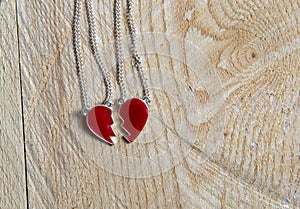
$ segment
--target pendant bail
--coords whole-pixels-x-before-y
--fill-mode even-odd
[[[125,102],[125,98],[122,97],[118,99],[118,104],[120,105],[124,103]]]
[[[112,107],[113,103],[109,100],[107,100],[102,104],[108,107]]]
[[[148,105],[150,105],[151,101],[149,97],[150,96],[145,96],[144,98],[143,96],[143,101]]]
[[[85,117],[86,117],[88,113],[90,108],[89,108],[85,106],[84,106],[81,111],[82,115]]]

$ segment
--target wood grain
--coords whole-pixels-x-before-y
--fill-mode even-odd
[[[19,58],[18,53],[17,19],[16,16],[16,1],[6,1],[1,3],[0,12],[0,96],[1,100],[0,113],[0,192],[0,208],[26,208],[26,198],[25,165],[24,152],[21,99],[20,80]]]
[[[299,183],[299,155],[300,121],[299,117],[300,67],[299,47],[300,43],[299,2],[291,0],[262,1],[258,0],[244,1],[217,0],[199,1],[192,0],[178,1],[165,0],[136,1],[135,14],[139,35],[138,44],[146,74],[152,88],[153,103],[150,107],[150,119],[137,142],[129,145],[120,140],[112,148],[98,141],[88,131],[80,113],[81,102],[72,41],[73,1],[18,1],[17,10],[23,99],[29,208],[296,208],[300,206]],[[115,77],[115,64],[113,30],[113,1],[95,0],[97,39],[105,62],[110,70],[111,76]],[[86,18],[82,22],[84,65],[89,101],[91,105],[103,102],[104,90],[101,74],[91,53],[87,35]],[[19,190],[4,198],[4,209],[26,203],[23,152],[18,152],[17,164],[12,165],[4,161],[3,172],[20,176]],[[10,56],[17,61],[4,61],[1,66],[18,69],[18,50],[15,27],[7,23],[17,18],[8,18],[1,13],[1,30],[7,30],[12,38],[8,39],[1,34],[2,40],[10,41],[1,43],[1,57]],[[19,105],[8,114],[15,115],[13,122],[21,128],[16,129],[8,123],[0,126],[4,134],[13,129],[15,141],[0,140],[1,156],[10,156],[18,150],[23,150],[22,139],[21,109]],[[130,87],[130,95],[141,96],[139,78],[131,67],[128,50],[125,50],[126,60],[126,86]],[[20,89],[9,83],[12,89],[6,90],[1,82],[1,100],[9,95],[13,99],[3,107],[21,103]],[[14,177],[7,176],[1,180],[2,193],[16,186]],[[16,83],[20,78],[12,70],[5,74],[5,82]],[[7,13],[15,17],[14,3],[1,2],[1,12],[5,5],[11,5]],[[119,129],[120,122],[116,119],[114,128],[119,139],[122,133]],[[2,118],[7,118],[8,112],[1,109]],[[114,85],[116,99],[119,89]],[[12,149],[6,149],[8,143]],[[124,38],[125,47],[128,41]]]

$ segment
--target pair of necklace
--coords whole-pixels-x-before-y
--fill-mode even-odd
[[[108,144],[113,145],[114,141],[110,138],[115,136],[111,126],[113,125],[112,112],[112,103],[111,99],[112,93],[112,83],[107,68],[101,58],[98,45],[96,41],[96,34],[94,13],[92,0],[86,0],[87,15],[87,19],[89,31],[89,37],[92,50],[97,63],[102,74],[106,90],[106,97],[104,101],[101,105],[89,106],[86,88],[86,81],[83,70],[83,60],[81,46],[81,20],[82,0],[75,0],[75,4],[74,23],[73,27],[74,31],[74,44],[76,61],[82,100],[82,113],[86,118],[87,125],[93,134]],[[133,0],[126,0],[127,6],[126,17],[131,43],[131,53],[135,68],[139,76],[142,85],[144,97],[142,99],[136,98],[126,99],[126,88],[124,78],[124,61],[123,50],[121,40],[121,0],[115,0],[114,7],[114,18],[116,47],[117,73],[117,83],[120,89],[120,98],[118,99],[119,109],[119,116],[123,122],[121,127],[129,134],[123,137],[129,142],[133,142],[137,137],[144,127],[148,118],[148,106],[150,103],[150,93],[147,81],[144,75],[140,57],[137,52],[136,37],[136,31],[133,16]]]

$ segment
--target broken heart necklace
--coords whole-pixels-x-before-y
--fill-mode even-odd
[[[121,40],[121,0],[115,0],[114,10],[115,28],[116,49],[117,63],[117,80],[120,90],[121,95],[118,100],[118,104],[120,105],[119,115],[123,122],[122,126],[124,130],[129,134],[123,137],[129,142],[133,142],[139,134],[144,127],[148,118],[148,107],[146,106],[150,104],[150,93],[147,80],[146,81],[141,63],[141,60],[137,52],[136,37],[136,30],[133,18],[133,0],[126,0],[127,5],[126,18],[129,32],[130,36],[131,46],[131,51],[132,59],[134,63],[134,67],[138,73],[142,86],[144,95],[143,99],[136,98],[126,99],[126,88],[124,80],[124,59]]]
[[[82,114],[86,117],[86,120],[88,127],[94,135],[111,145],[113,144],[111,137],[115,135],[111,127],[113,123],[112,116],[112,102],[110,101],[112,93],[112,88],[111,81],[109,77],[107,69],[102,60],[100,56],[96,40],[95,31],[95,24],[91,0],[86,0],[87,10],[87,15],[89,31],[89,37],[91,45],[92,50],[97,63],[102,73],[103,78],[106,88],[106,98],[102,105],[97,105],[90,107],[88,103],[88,99],[86,89],[86,82],[83,70],[83,61],[81,47],[81,29],[80,25],[81,17],[81,12],[82,0],[75,0],[74,22],[73,29],[75,54],[80,86],[83,106],[82,110]]]
[[[88,103],[88,99],[86,89],[86,82],[83,70],[83,63],[81,47],[81,31],[80,24],[82,0],[75,0],[74,23],[73,28],[75,55],[79,80],[82,100],[83,105],[82,112],[86,118],[87,126],[97,137],[111,145],[114,144],[111,137],[115,135],[111,127],[113,123],[112,114],[112,101],[111,103],[112,88],[111,81],[106,67],[100,56],[96,39],[95,23],[92,4],[92,0],[86,0],[88,26],[89,30],[89,37],[93,54],[101,71],[106,88],[106,98],[102,105],[98,105],[90,107]],[[120,26],[121,16],[120,12],[121,8],[120,0],[115,0],[115,29],[117,53],[117,59],[118,83],[120,87],[121,96],[118,102],[120,106],[119,115],[123,122],[122,127],[129,135],[124,137],[128,142],[132,142],[139,134],[143,128],[148,118],[148,106],[150,103],[150,95],[147,81],[144,76],[139,56],[138,56],[136,48],[136,35],[135,26],[133,22],[132,12],[133,2],[132,0],[127,0],[127,21],[130,33],[131,43],[132,57],[134,61],[134,65],[139,74],[143,88],[144,96],[143,100],[137,98],[133,98],[125,101],[126,89],[124,83],[124,68],[121,41],[121,31]]]

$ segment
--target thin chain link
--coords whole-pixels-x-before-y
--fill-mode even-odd
[[[75,3],[74,19],[73,26],[73,38],[75,51],[75,55],[77,67],[77,71],[79,78],[80,87],[82,100],[83,105],[82,112],[85,115],[89,106],[87,97],[85,76],[83,70],[83,63],[81,45],[81,30],[80,26],[81,12],[82,3],[81,0],[76,0]]]
[[[87,12],[88,23],[89,29],[89,36],[93,52],[94,56],[99,67],[101,69],[105,84],[106,88],[106,99],[105,103],[111,103],[110,101],[112,93],[112,86],[110,78],[107,71],[107,68],[101,58],[99,52],[98,48],[99,48],[96,40],[96,36],[95,23],[94,12],[92,4],[92,0],[86,0]]]
[[[127,17],[128,27],[130,32],[131,40],[131,49],[132,57],[135,63],[135,67],[138,72],[141,82],[143,89],[144,94],[145,96],[144,98],[147,103],[150,104],[150,93],[148,83],[148,81],[144,74],[143,68],[141,63],[141,59],[137,51],[136,36],[137,38],[136,28],[134,23],[133,14],[133,8],[134,4],[133,0],[127,0]]]
[[[119,0],[115,0],[114,10],[115,30],[116,50],[117,71],[117,82],[120,88],[120,94],[121,94],[119,99],[118,102],[120,104],[124,102],[126,97],[126,89],[124,79],[124,61],[123,50],[121,40],[121,1]]]
[[[87,93],[86,88],[86,81],[85,76],[83,70],[83,62],[81,46],[81,23],[80,25],[81,18],[82,4],[82,0],[75,0],[75,10],[73,28],[74,26],[74,40],[75,54],[77,67],[79,78],[81,93],[83,104],[82,112],[85,116],[89,108]],[[110,106],[111,106],[111,101],[110,101],[112,93],[112,87],[110,78],[106,67],[100,56],[98,48],[99,48],[97,43],[96,38],[95,22],[94,13],[91,0],[86,0],[87,14],[88,23],[89,31],[89,37],[93,53],[97,63],[102,73],[104,81],[106,88],[106,98],[104,104]]]
[[[134,62],[134,66],[138,72],[141,82],[143,90],[144,95],[144,99],[147,104],[150,104],[150,93],[149,89],[148,82],[144,74],[140,56],[138,55],[137,48],[136,39],[137,35],[133,17],[133,0],[127,0],[127,6],[126,17],[130,36],[131,42],[131,50],[132,58]],[[121,0],[115,0],[115,31],[117,59],[118,82],[119,86],[120,86],[121,96],[119,100],[119,104],[124,102],[126,94],[126,89],[124,81],[124,59],[121,40]]]

